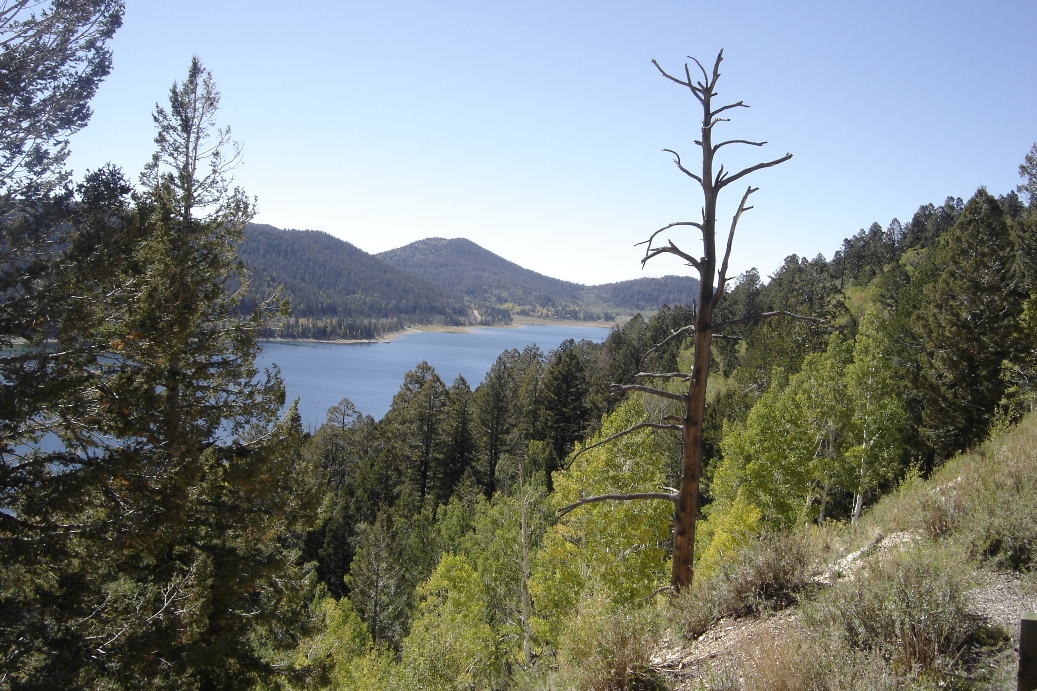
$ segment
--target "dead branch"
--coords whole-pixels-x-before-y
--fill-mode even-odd
[[[613,385],[612,388],[617,391],[626,392],[631,391],[635,391],[673,400],[681,402],[685,402],[687,398],[686,394],[678,394],[641,385],[629,384],[631,385]]]
[[[681,372],[661,373],[639,372],[634,375],[634,377],[653,378],[665,378],[670,379],[677,378],[686,379],[690,378],[690,374]]]
[[[663,149],[662,151],[670,153],[674,156],[674,162],[677,166],[684,174],[700,183],[703,183],[701,177],[684,167],[678,153],[670,149]]]
[[[643,493],[613,494],[599,495],[585,498],[557,510],[556,514],[559,518],[579,507],[588,504],[606,501],[662,500],[665,500],[675,504],[677,494],[658,492],[645,492]]]
[[[685,69],[687,77],[687,81],[682,80],[667,73],[661,66],[656,59],[652,59],[652,63],[663,76],[673,82],[690,89],[701,102],[703,89],[701,86],[697,86],[693,84],[688,69],[687,64],[685,64]]]
[[[731,144],[742,144],[759,147],[767,144],[766,141],[761,142],[739,139],[734,140],[727,140],[713,146],[712,150],[714,154],[722,147]]]
[[[634,425],[595,443],[584,447],[575,452],[572,456],[572,460],[574,460],[584,453],[622,437],[637,431],[644,429],[653,429],[667,431],[680,431],[681,425],[675,425],[647,422]]]
[[[685,332],[694,331],[694,324],[690,324],[674,331],[668,336],[644,353],[640,359],[638,365],[639,370],[643,369],[643,365],[645,360],[648,356],[668,343],[678,336]]]
[[[730,109],[742,107],[745,108],[750,108],[743,101],[740,101],[724,106],[712,111],[709,115],[711,119],[723,112]]]
[[[668,246],[646,249],[646,253],[641,262],[643,266],[651,259],[662,254],[673,254],[685,260],[692,266],[701,272],[701,261],[679,249],[672,241],[668,241]]]
[[[671,228],[679,226],[691,226],[702,230],[702,224],[698,222],[685,221],[683,222],[673,222],[653,232],[647,240],[641,242],[635,243],[634,247],[644,244],[650,245],[648,249],[651,249],[651,244],[657,235]]]
[[[735,174],[725,178],[717,180],[716,187],[718,190],[753,172],[780,164],[792,158],[792,154],[788,153],[784,156],[774,160],[754,165],[744,169]]]
[[[732,220],[728,236],[726,248],[719,273],[716,293],[713,299],[713,304],[716,304],[721,298],[725,290],[726,282],[726,278],[736,227],[742,213],[752,208],[745,206],[749,196],[759,189],[750,186],[743,195],[737,210]]]
[[[740,326],[762,320],[781,316],[821,324],[825,323],[824,319],[797,314],[785,311],[776,311],[770,312],[762,313],[739,319],[727,321],[713,326],[717,329]]]

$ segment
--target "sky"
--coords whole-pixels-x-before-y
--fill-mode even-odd
[[[235,182],[259,200],[256,221],[284,228],[323,230],[373,254],[429,237],[464,237],[509,260],[545,275],[589,285],[695,271],[670,255],[654,258],[642,268],[643,240],[664,224],[700,220],[701,190],[677,170],[667,148],[696,163],[701,110],[689,91],[661,77],[651,59],[677,75],[694,56],[709,69],[723,49],[719,100],[751,105],[734,111],[718,134],[727,139],[766,140],[764,148],[726,146],[720,159],[731,170],[792,153],[792,160],[735,183],[721,194],[719,227],[724,236],[745,184],[760,188],[738,226],[731,275],[755,266],[766,280],[789,254],[831,257],[843,239],[874,223],[908,222],[919,206],[951,196],[967,199],[981,186],[998,195],[1016,189],[1019,165],[1037,138],[1037,2],[1030,0],[717,1],[619,0],[384,0],[380,1],[128,0],[124,23],[111,44],[115,67],[94,98],[92,124],[72,137],[70,165],[78,176],[111,161],[135,178],[154,151],[152,112],[197,55],[211,72],[222,95],[219,119],[243,146],[243,163],[234,172]],[[664,235],[694,256],[702,251],[697,230],[689,229]]]

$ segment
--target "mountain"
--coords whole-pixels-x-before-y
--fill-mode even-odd
[[[656,310],[664,304],[690,304],[697,297],[698,281],[692,277],[669,276],[661,278],[644,278],[596,286],[586,286],[549,277],[521,267],[465,239],[430,238],[375,255],[392,265],[419,276],[427,281],[477,300],[497,305],[506,305],[516,313],[571,318],[577,314],[584,318],[612,318],[613,314]]]
[[[459,292],[438,286],[393,266],[347,242],[320,231],[283,230],[265,224],[249,224],[238,254],[251,274],[251,286],[241,309],[249,310],[280,287],[291,306],[291,316],[278,324],[277,334],[289,338],[372,338],[416,323],[459,324],[471,323],[465,299]]]
[[[610,305],[620,310],[647,311],[657,310],[663,305],[689,305],[697,299],[699,284],[698,280],[689,276],[678,276],[671,275],[658,278],[648,277],[607,284],[586,287],[583,293],[584,301],[594,303]]]
[[[375,255],[388,263],[442,287],[491,304],[538,305],[547,306],[561,302],[574,305],[581,302],[583,286],[543,275],[521,267],[493,253],[466,239],[430,238]]]
[[[645,278],[591,287],[550,277],[525,269],[465,239],[430,238],[374,256],[325,232],[309,230],[285,230],[263,224],[248,224],[239,254],[251,276],[250,289],[240,309],[250,311],[279,289],[291,306],[290,316],[278,318],[265,337],[332,339],[374,339],[415,324],[465,325],[510,323],[512,314],[583,320],[613,319],[619,314],[653,311],[664,305],[690,304],[697,292],[697,280],[687,277]]]

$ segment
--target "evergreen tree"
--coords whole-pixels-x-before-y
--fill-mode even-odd
[[[590,410],[586,399],[589,392],[589,382],[586,371],[574,347],[560,350],[545,372],[541,389],[543,402],[545,437],[553,453],[551,464],[547,469],[546,479],[549,493],[554,489],[550,473],[561,468],[561,461],[569,454],[575,443],[585,436],[590,418]]]
[[[12,0],[4,3],[0,12],[0,105],[0,194],[5,204],[19,204],[43,197],[58,189],[68,177],[62,166],[68,154],[68,137],[85,126],[92,114],[88,104],[111,68],[111,57],[107,44],[121,24],[124,4],[121,0],[68,0],[52,3],[41,3],[34,0]]]
[[[1006,383],[1002,375],[1002,364],[1017,351],[1019,322],[1024,296],[1019,279],[1010,229],[998,201],[982,188],[966,204],[960,217],[947,234],[931,258],[939,276],[925,291],[926,301],[918,316],[917,327],[925,351],[922,356],[922,390],[925,396],[921,422],[923,436],[935,458],[940,459],[985,439],[997,405],[1005,393]]]
[[[426,497],[434,493],[435,476],[442,464],[444,415],[447,403],[447,389],[432,366],[423,361],[413,370],[406,373],[401,388],[394,397],[385,420],[390,434],[395,440],[408,474],[408,481],[417,496],[419,506],[423,504]]]
[[[518,386],[517,371],[520,354],[517,350],[509,350],[500,354],[475,392],[474,401],[474,416],[480,440],[480,445],[483,457],[479,474],[486,496],[491,497],[497,488],[497,469],[502,457],[510,451],[513,440],[513,433],[518,425]]]
[[[55,322],[56,355],[51,370],[67,404],[33,414],[40,426],[15,448],[23,474],[5,495],[4,578],[2,635],[12,678],[61,687],[147,684],[154,688],[189,685],[205,688],[247,686],[269,677],[276,649],[294,644],[284,625],[300,612],[308,582],[296,565],[299,543],[315,508],[315,472],[300,459],[301,421],[294,410],[278,421],[285,394],[276,372],[257,379],[255,330],[262,315],[230,319],[236,296],[224,288],[239,270],[234,251],[252,206],[240,191],[230,191],[218,151],[227,131],[209,140],[218,97],[209,74],[194,60],[185,83],[173,85],[170,112],[156,109],[159,151],[148,170],[136,210],[128,207],[125,182],[113,170],[95,174],[83,188],[78,237],[97,239],[101,254],[74,240],[66,257],[71,284],[103,299],[81,300]],[[58,451],[40,435],[52,431]],[[215,160],[207,175],[193,177]]]
[[[447,392],[447,404],[444,413],[444,435],[445,439],[442,463],[436,481],[436,489],[437,503],[445,503],[450,498],[465,472],[474,465],[477,452],[475,437],[473,394],[466,380],[459,374]]]

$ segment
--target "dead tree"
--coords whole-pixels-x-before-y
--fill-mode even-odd
[[[687,373],[639,373],[644,379],[681,378],[688,382],[687,393],[678,394],[644,385],[624,385],[616,388],[674,400],[685,409],[683,416],[668,418],[661,423],[641,423],[600,442],[596,446],[646,427],[680,432],[683,444],[680,486],[672,491],[589,497],[559,510],[560,516],[584,504],[610,500],[666,500],[675,503],[673,523],[673,551],[671,585],[676,591],[689,587],[693,578],[694,545],[703,450],[703,425],[712,341],[722,329],[780,315],[810,319],[783,312],[763,313],[728,322],[713,323],[713,313],[725,293],[730,255],[737,225],[743,213],[751,209],[746,202],[757,189],[748,186],[732,218],[721,260],[718,266],[716,240],[717,202],[721,191],[753,172],[780,164],[790,159],[791,154],[729,173],[722,166],[714,173],[714,158],[722,147],[736,144],[760,147],[767,143],[738,139],[713,142],[713,127],[729,119],[721,116],[732,109],[748,107],[742,101],[718,106],[713,104],[723,51],[717,57],[710,75],[698,60],[691,58],[703,76],[701,81],[694,80],[686,62],[684,79],[670,75],[653,59],[653,63],[665,78],[688,89],[702,107],[701,139],[695,141],[701,152],[701,172],[695,172],[685,166],[677,152],[667,149],[679,170],[701,187],[703,199],[702,221],[676,221],[655,231],[643,244],[647,246],[641,265],[662,254],[675,255],[697,270],[699,277],[699,295],[695,305],[694,323],[674,333],[671,338],[690,332],[694,338],[693,370]],[[692,256],[667,236],[662,243],[657,239],[668,230],[695,227],[701,232],[703,249],[701,257]]]

